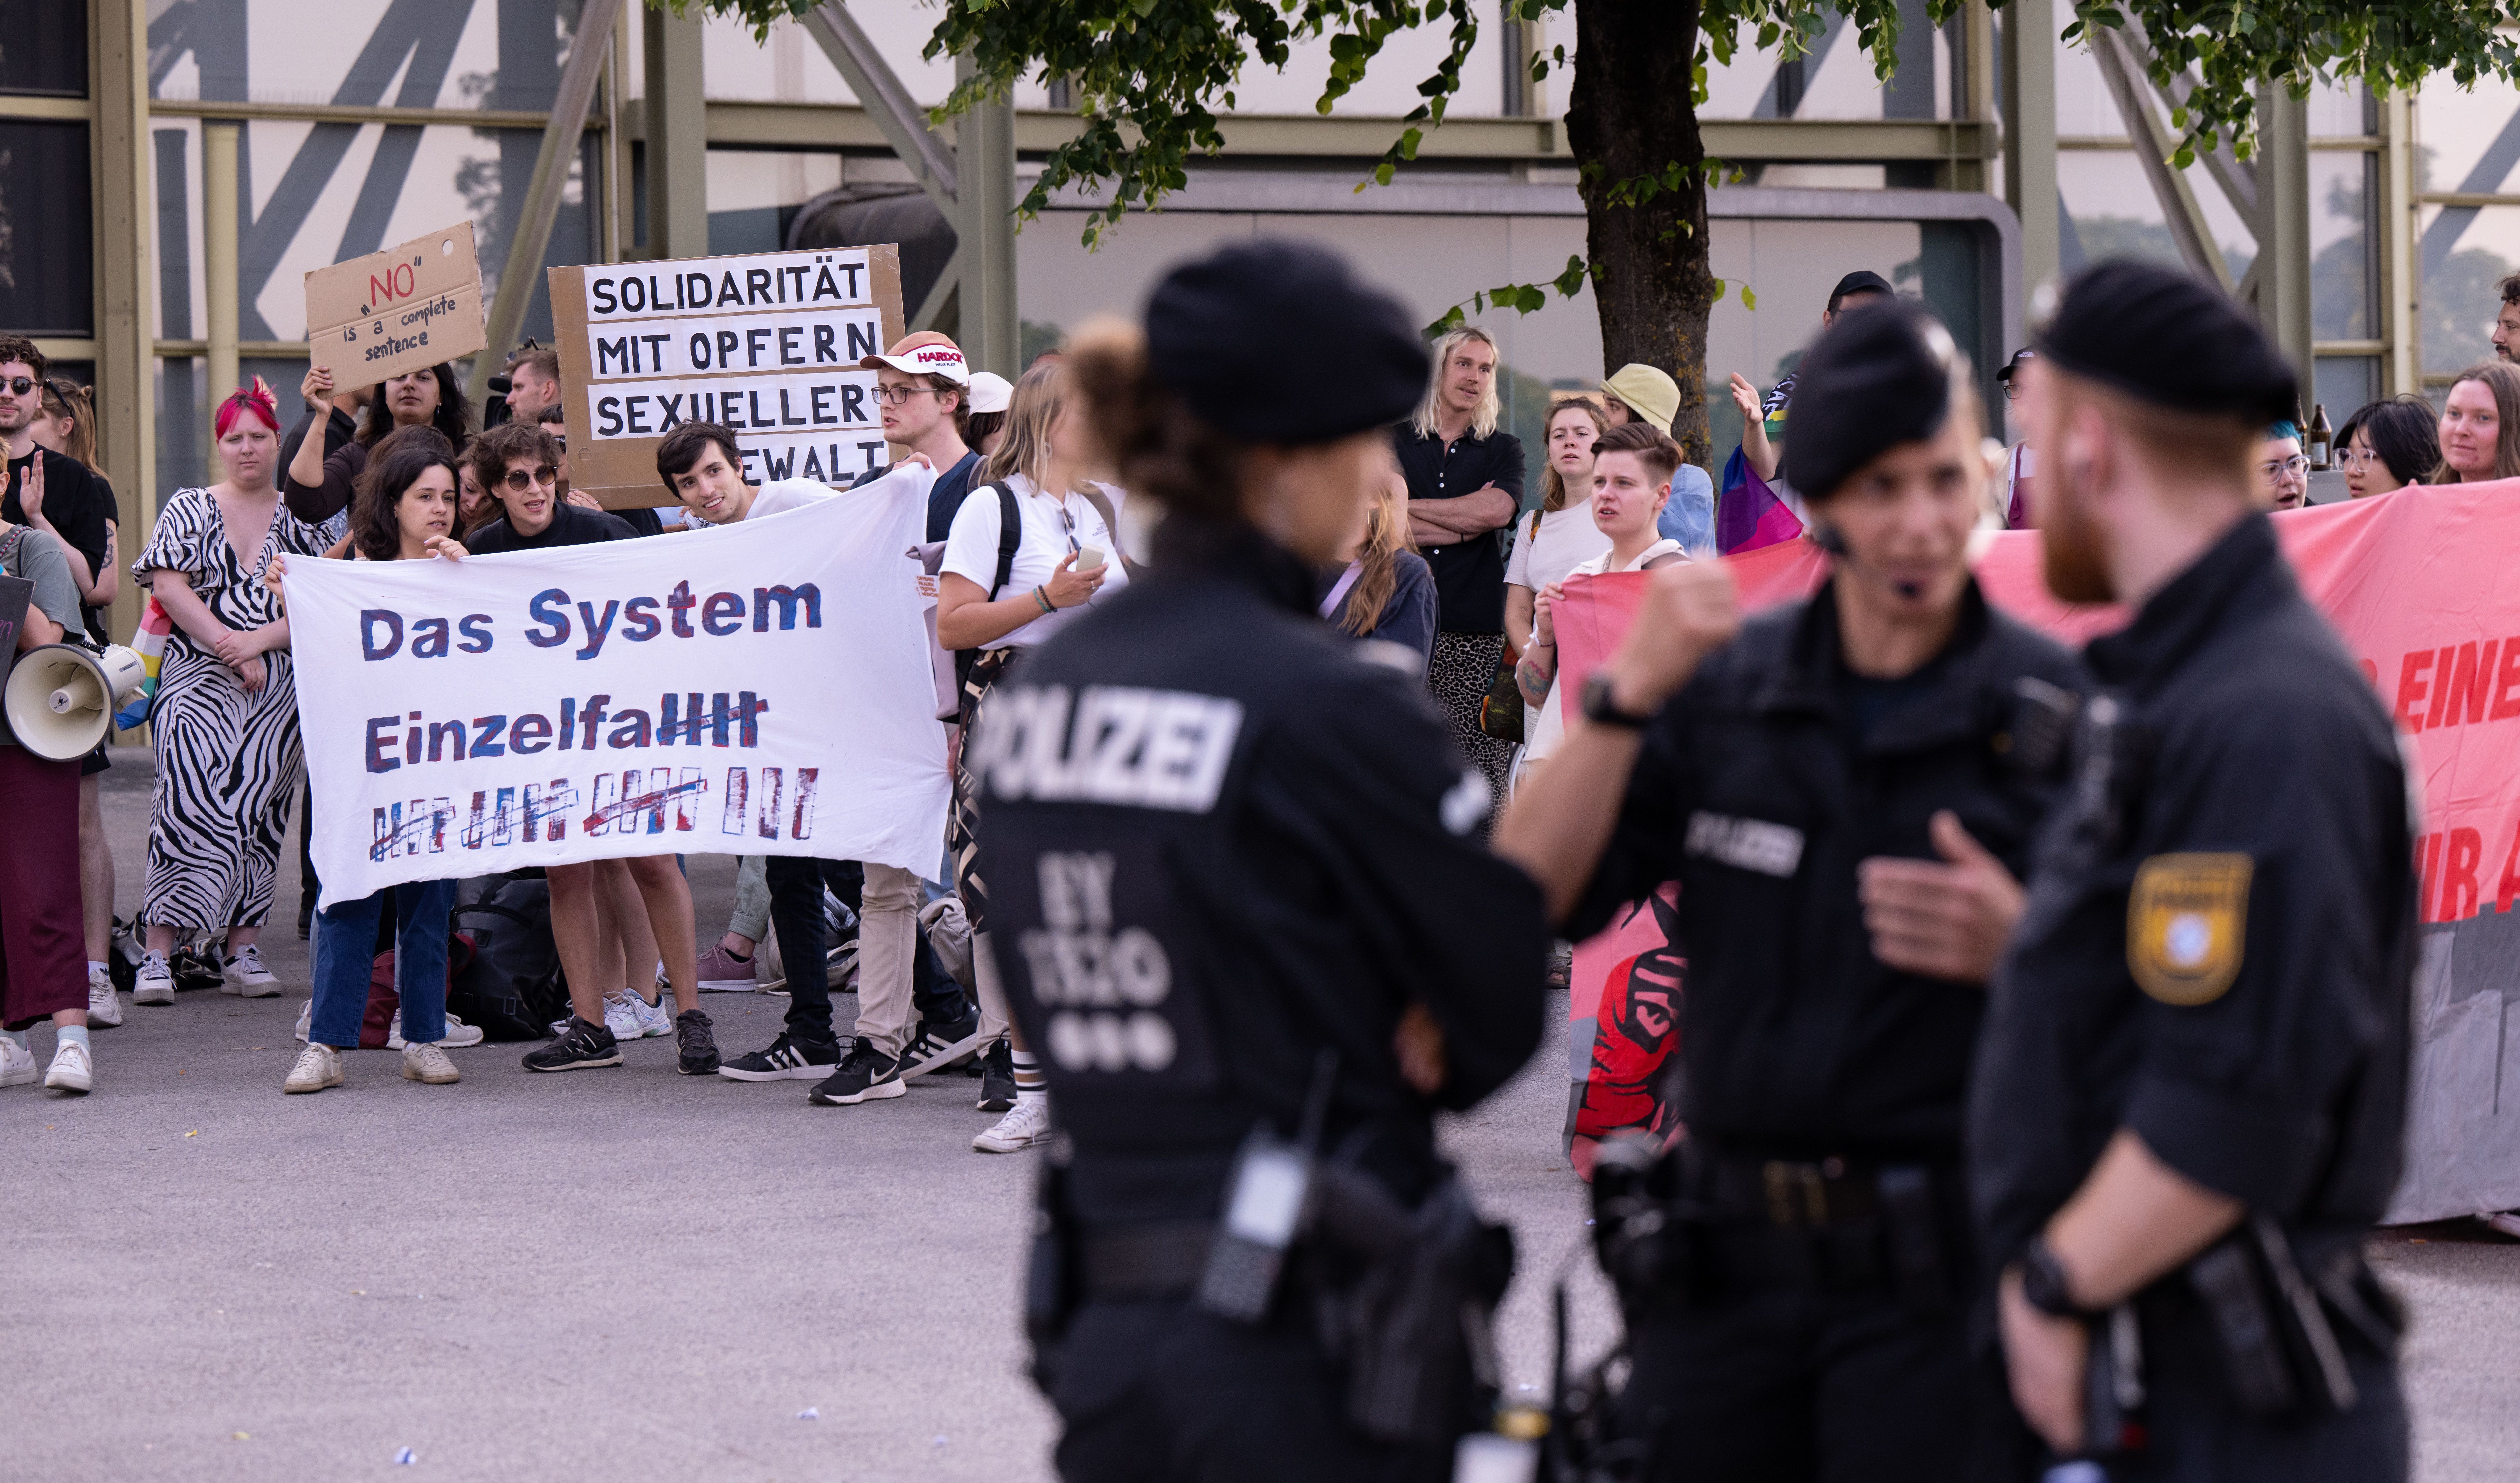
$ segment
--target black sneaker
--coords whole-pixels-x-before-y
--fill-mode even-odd
[[[854,1043],[834,1073],[810,1092],[808,1101],[821,1105],[844,1105],[903,1096],[907,1090],[900,1074],[900,1062],[878,1051],[871,1041],[861,1038]]]
[[[676,1014],[674,1023],[679,1052],[678,1069],[682,1074],[695,1076],[705,1075],[720,1068],[720,1057],[713,1036],[711,1019],[702,1011],[697,1009]]]
[[[797,1041],[783,1032],[769,1049],[752,1053],[718,1065],[718,1074],[729,1079],[746,1082],[762,1082],[788,1079],[818,1080],[830,1075],[841,1061],[841,1052],[836,1045],[816,1046]]]
[[[614,1034],[603,1023],[592,1023],[572,1014],[564,1031],[542,1048],[528,1054],[521,1059],[525,1069],[537,1071],[558,1071],[621,1065],[623,1060]]]
[[[900,1059],[900,1077],[905,1082],[941,1067],[950,1066],[960,1058],[971,1057],[980,1044],[979,1023],[976,1011],[968,1011],[960,1022],[940,1025],[928,1020],[922,1020],[919,1034]]]
[[[1001,1037],[979,1060],[982,1069],[980,1094],[976,1105],[982,1111],[1003,1112],[1013,1108],[1017,1094],[1012,1058],[1011,1041]]]

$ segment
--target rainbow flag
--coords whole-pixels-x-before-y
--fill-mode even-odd
[[[114,722],[117,729],[129,730],[147,722],[158,684],[164,652],[172,627],[171,619],[153,595],[146,602],[131,647],[141,659],[145,677],[139,695],[115,715]]]
[[[1715,536],[1718,553],[1728,557],[1792,539],[1803,534],[1803,524],[1749,465],[1738,446],[1727,462],[1715,515]]]

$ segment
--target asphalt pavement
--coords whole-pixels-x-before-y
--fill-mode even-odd
[[[309,977],[294,926],[294,840],[264,953],[287,992],[258,1002],[189,991],[171,1008],[125,1007],[124,1027],[95,1032],[99,1090],[81,1100],[17,1087],[0,1094],[0,1145],[13,1152],[0,1217],[15,1281],[0,1325],[14,1373],[0,1393],[0,1478],[35,1480],[277,1479],[1028,1480],[1049,1477],[1053,1418],[1024,1375],[1016,1307],[1035,1156],[973,1153],[975,1081],[930,1076],[902,1098],[847,1109],[811,1107],[802,1081],[752,1085],[677,1075],[670,1038],[632,1045],[623,1068],[538,1076],[518,1066],[524,1044],[453,1051],[464,1081],[440,1088],[403,1081],[395,1052],[351,1052],[346,1086],[307,1098],[281,1094]],[[2382,1236],[2373,1253],[2416,1315],[2407,1362],[2424,1483],[2512,1476],[2520,1446],[2520,1246],[2460,1224]],[[1550,1284],[1563,1273],[1573,1294],[1579,1354],[1610,1342],[1616,1320],[1583,1243],[1584,1195],[1559,1152],[1568,1058],[1558,999],[1549,1041],[1515,1083],[1444,1132],[1488,1211],[1515,1226],[1522,1267],[1500,1323],[1508,1384],[1530,1397],[1547,1378]],[[147,759],[121,750],[105,791],[122,912],[133,910],[145,860]],[[735,1055],[774,1038],[787,1001],[770,995],[707,995],[721,1048]],[[694,856],[690,871],[703,939],[723,926],[734,884],[730,859]]]

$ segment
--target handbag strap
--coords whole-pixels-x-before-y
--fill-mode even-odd
[[[1011,578],[1013,562],[1020,542],[1021,530],[1020,503],[1007,481],[994,481],[989,487],[998,497],[1001,514],[1001,529],[998,546],[998,560],[993,583],[988,596],[989,601],[995,602]]]
[[[1344,571],[1323,601],[1320,610],[1325,619],[1332,619],[1361,575],[1363,562],[1358,561],[1349,562]]]

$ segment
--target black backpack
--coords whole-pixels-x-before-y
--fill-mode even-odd
[[[1011,578],[1012,565],[1021,538],[1020,504],[1008,482],[998,481],[985,486],[1000,500],[1001,527],[995,575],[986,600],[996,602]],[[955,652],[957,686],[967,686],[970,670],[983,651],[975,649]]]
[[[447,1008],[495,1042],[549,1039],[552,1023],[569,1014],[567,990],[551,931],[548,882],[544,878],[487,877],[466,882],[450,915],[450,928],[473,950],[450,983]]]

